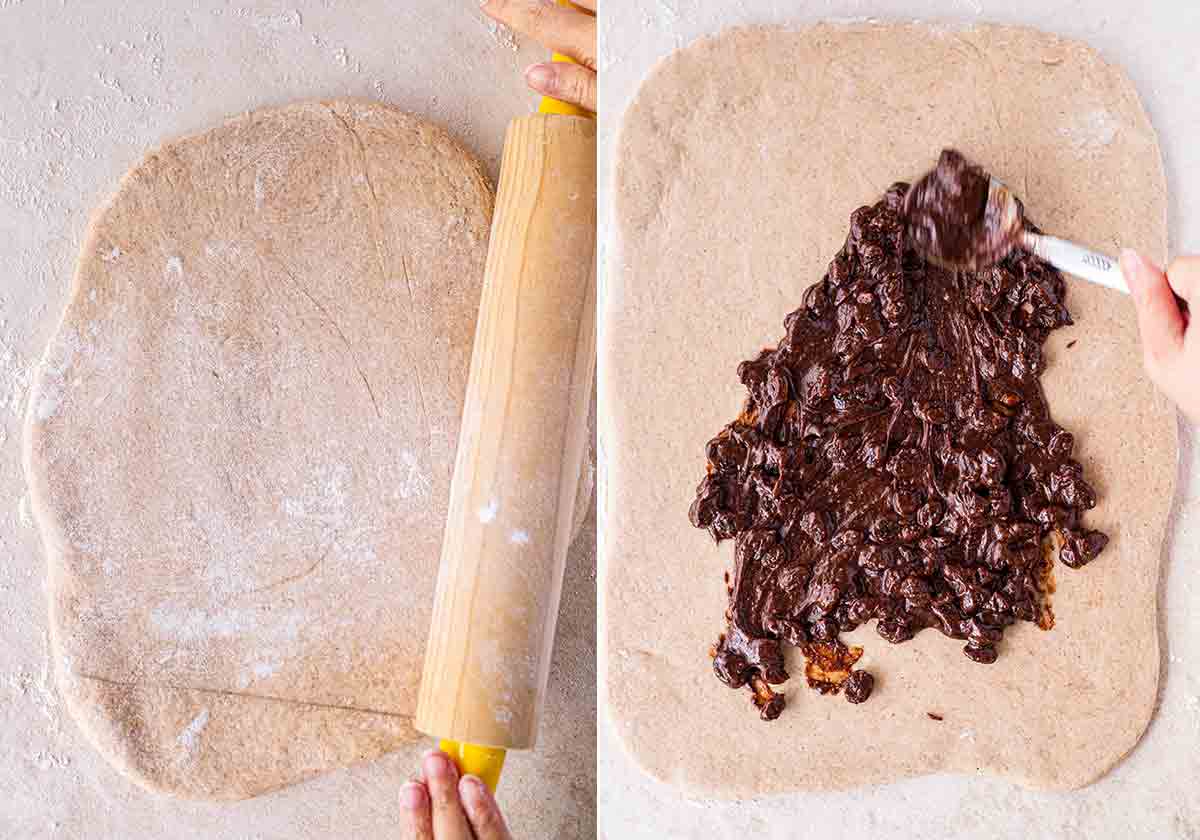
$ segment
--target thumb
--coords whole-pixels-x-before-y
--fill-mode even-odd
[[[597,73],[583,65],[561,62],[544,62],[529,66],[525,73],[527,84],[539,93],[582,107],[586,110],[594,112],[597,106]]]
[[[1126,249],[1121,252],[1120,264],[1137,311],[1146,367],[1152,371],[1159,369],[1182,349],[1185,323],[1165,274],[1131,249]]]

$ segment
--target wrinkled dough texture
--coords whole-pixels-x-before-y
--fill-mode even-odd
[[[60,687],[78,721],[113,763],[148,787],[192,797],[235,798],[253,795],[338,766],[371,758],[418,736],[412,726],[491,219],[492,192],[476,160],[441,128],[388,107],[354,100],[306,103],[244,115],[204,134],[168,143],[137,165],[93,220],[62,326],[47,352],[30,404],[26,452],[36,516],[48,553],[53,636]]]
[[[707,439],[739,408],[743,395],[735,368],[779,338],[782,322],[842,245],[849,213],[876,200],[895,179],[913,180],[932,165],[942,147],[956,147],[1013,187],[1040,228],[1110,252],[1131,245],[1160,261],[1166,254],[1166,189],[1156,136],[1127,76],[1081,43],[1020,27],[851,24],[734,30],[696,43],[664,59],[643,85],[624,117],[616,154],[616,251],[605,303],[600,423],[608,459],[603,556],[602,691],[617,732],[641,767],[695,795],[731,798],[797,790],[835,789],[941,771],[996,774],[1036,788],[1072,789],[1098,778],[1134,746],[1153,715],[1159,670],[1156,594],[1164,531],[1174,490],[1177,452],[1175,413],[1142,375],[1134,309],[1127,297],[1069,278],[1067,304],[1077,324],[1056,332],[1047,343],[1044,385],[1054,418],[1077,434],[1077,450],[1100,499],[1088,522],[1113,537],[1102,558],[1080,571],[1057,567],[1053,631],[1020,625],[1006,634],[998,663],[984,666],[962,656],[959,644],[932,632],[900,645],[887,644],[867,625],[846,637],[868,651],[858,664],[878,677],[870,701],[857,706],[810,692],[796,676],[788,685],[789,715],[770,725],[758,720],[743,694],[715,680],[706,651],[721,628],[730,546],[719,548],[686,521]],[[763,62],[762,55],[788,56],[787,62]],[[793,651],[788,671],[803,672]]]

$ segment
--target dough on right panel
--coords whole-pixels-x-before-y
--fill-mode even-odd
[[[1166,188],[1156,135],[1128,77],[1086,45],[1023,27],[851,24],[732,30],[675,52],[655,69],[626,113],[617,146],[615,191],[616,245],[604,301],[600,424],[609,472],[604,539],[602,695],[621,738],[644,769],[697,795],[735,797],[880,783],[932,772],[991,773],[1035,788],[1070,789],[1095,781],[1133,748],[1153,716],[1160,668],[1156,598],[1160,561],[1177,471],[1175,412],[1142,374],[1135,313],[1127,296],[1064,275],[1065,283],[1026,254],[1005,263],[1011,283],[993,295],[943,272],[937,289],[967,314],[942,329],[943,344],[965,329],[998,330],[989,345],[1000,349],[1005,317],[1020,350],[975,357],[955,381],[991,403],[995,416],[968,418],[948,395],[913,410],[919,422],[882,423],[882,441],[854,432],[855,451],[839,454],[839,422],[871,424],[871,407],[907,382],[871,381],[870,365],[832,370],[834,383],[866,382],[844,398],[863,401],[857,415],[843,404],[819,414],[823,370],[806,356],[814,334],[795,320],[825,306],[840,330],[867,318],[877,343],[904,330],[908,302],[937,307],[919,294],[890,301],[886,273],[870,265],[904,196],[892,183],[916,181],[945,148],[956,148],[1011,187],[1038,229],[1111,254],[1130,246],[1161,262],[1166,258]],[[795,439],[830,439],[829,461],[863,471],[818,513],[803,508],[821,490]],[[1042,565],[1026,534],[1007,523],[1009,491],[1016,518],[1054,520],[1068,547]],[[868,559],[850,565],[789,563],[789,531]],[[1028,599],[970,559],[972,552],[1026,562]],[[946,362],[933,348],[896,343],[896,369],[905,374],[919,355],[924,377]],[[967,506],[979,535],[991,515],[995,536],[956,545],[954,520]],[[978,498],[956,497],[943,512],[926,497],[952,480],[978,489]],[[829,574],[829,592],[870,591],[858,606],[824,602],[814,577]],[[861,268],[855,301],[821,297],[839,282]],[[944,453],[977,436],[972,464],[932,453],[939,433]],[[761,638],[739,638],[742,608],[753,612]],[[945,555],[922,576],[911,572],[929,546]],[[899,488],[910,469],[935,471],[928,485]],[[772,545],[729,539],[715,545],[706,530],[719,538],[753,531]],[[822,659],[811,646],[833,638],[840,656]],[[732,598],[752,567],[762,586]],[[940,596],[955,599],[950,619],[928,604]],[[1022,390],[1000,386],[1037,368]],[[809,592],[789,602],[784,596],[792,584]],[[1033,474],[1046,470],[1036,505]],[[1003,634],[978,628],[1003,618]],[[1016,568],[996,560],[996,576]],[[1038,445],[1058,460],[1037,459]]]

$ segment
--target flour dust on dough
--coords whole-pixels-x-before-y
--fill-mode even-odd
[[[985,667],[962,656],[959,643],[929,632],[901,645],[872,641],[859,664],[878,678],[870,701],[858,706],[811,693],[792,677],[788,715],[768,725],[747,710],[746,697],[715,680],[706,650],[721,628],[726,599],[722,576],[733,558],[686,520],[708,439],[739,408],[743,395],[736,366],[779,338],[783,322],[843,243],[852,210],[877,200],[894,180],[912,180],[932,166],[941,148],[956,147],[1015,189],[1038,227],[1107,251],[1132,246],[1161,261],[1166,251],[1166,189],[1156,135],[1127,76],[1083,44],[1021,27],[855,24],[734,30],[674,52],[652,72],[624,117],[616,155],[617,252],[606,293],[600,425],[606,454],[601,689],[619,736],[644,768],[698,796],[739,797],[880,783],[931,772],[992,773],[1038,788],[1073,788],[1096,779],[1134,747],[1152,716],[1160,671],[1155,599],[1165,526],[1174,490],[1177,450],[1174,411],[1142,375],[1134,309],[1127,297],[1069,278],[1067,304],[1076,323],[1048,340],[1043,384],[1055,419],[1076,434],[1076,452],[1100,498],[1088,524],[1113,537],[1103,556],[1080,571],[1058,569],[1052,631],[1024,625],[1006,633],[999,661]],[[876,637],[870,624],[845,639],[853,645]]]
[[[441,128],[386,106],[332,100],[249,113],[206,133],[169,143],[135,166],[91,224],[68,309],[44,359],[30,402],[26,444],[35,515],[47,548],[53,636],[60,687],[81,727],[114,764],[146,786],[189,797],[239,799],[382,753],[417,737],[412,725],[492,212],[492,192],[476,160]]]

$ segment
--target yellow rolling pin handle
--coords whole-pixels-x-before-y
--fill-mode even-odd
[[[538,109],[539,113],[594,117],[593,113],[576,105],[547,96],[543,96]],[[565,55],[555,52],[552,56],[552,61],[559,63],[579,63]],[[572,5],[568,0],[557,0],[558,5],[568,7]]]
[[[502,748],[495,748],[444,739],[439,741],[439,748],[453,759],[463,775],[470,774],[479,777],[493,794],[495,793],[506,757],[506,750]]]

